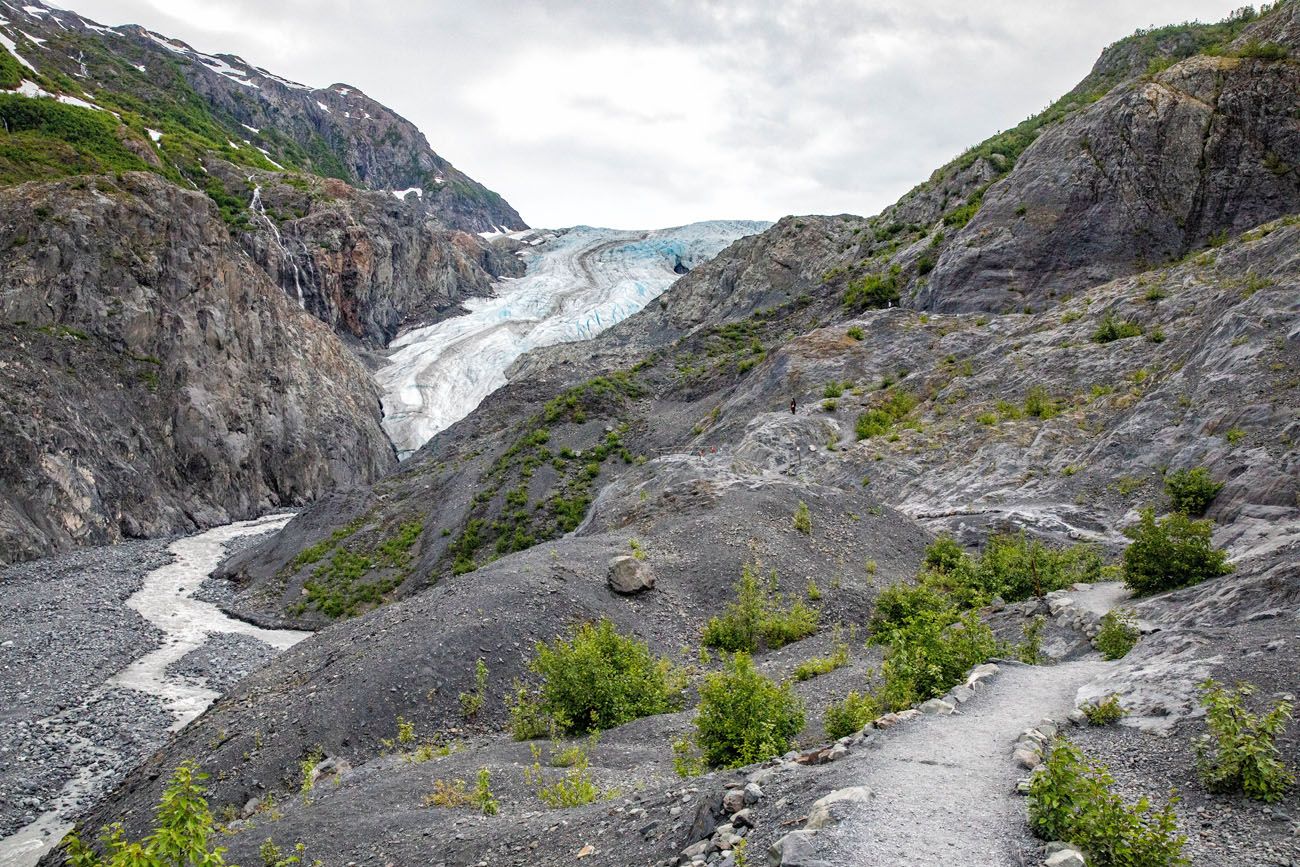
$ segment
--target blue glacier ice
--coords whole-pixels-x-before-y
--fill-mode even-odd
[[[498,283],[494,297],[468,299],[466,314],[404,333],[391,343],[388,364],[375,374],[383,394],[384,426],[402,457],[407,456],[439,432],[469,414],[483,399],[507,382],[505,372],[518,357],[535,348],[588,339],[645,307],[679,278],[681,271],[702,264],[740,237],[763,231],[770,223],[751,221],[711,221],[655,231],[623,231],[582,226],[555,232],[515,233],[530,245],[520,254],[526,262],[526,275]]]

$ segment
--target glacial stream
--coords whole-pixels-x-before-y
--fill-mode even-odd
[[[281,529],[293,515],[279,514],[222,526],[172,543],[167,550],[176,559],[146,574],[142,587],[125,603],[164,632],[163,645],[141,657],[108,679],[99,690],[135,690],[159,699],[174,718],[172,730],[177,731],[204,711],[220,694],[192,680],[168,672],[167,667],[203,644],[211,636],[227,632],[250,636],[283,651],[312,633],[283,630],[266,630],[229,617],[213,604],[192,597],[223,557],[228,544],[236,538]],[[55,807],[9,837],[0,841],[0,867],[31,867],[71,829],[74,815],[102,792],[105,777],[82,762],[83,770],[65,784],[55,800]],[[105,753],[101,746],[86,741],[68,745],[69,750],[88,755]]]
[[[655,231],[629,231],[581,227],[555,232],[533,231],[514,233],[513,237],[528,245],[521,254],[527,269],[525,276],[501,281],[493,297],[465,300],[466,314],[401,334],[390,346],[389,364],[375,374],[383,393],[384,425],[403,459],[441,431],[468,415],[486,397],[507,382],[506,372],[515,360],[532,349],[590,338],[645,307],[688,270],[708,260],[740,237],[765,230],[770,224],[750,221],[714,221]]]

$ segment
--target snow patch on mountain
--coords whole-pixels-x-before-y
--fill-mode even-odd
[[[528,267],[524,277],[501,281],[494,297],[465,300],[466,314],[402,334],[390,346],[389,364],[375,374],[383,392],[384,426],[403,458],[441,431],[468,415],[483,399],[507,382],[506,371],[515,360],[531,349],[590,338],[636,312],[667,289],[685,271],[711,258],[740,237],[762,231],[771,224],[751,221],[714,221],[655,231],[623,231],[582,226],[556,232],[509,233],[530,247],[521,253]]]

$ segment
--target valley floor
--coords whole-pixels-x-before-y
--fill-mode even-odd
[[[218,561],[233,547],[245,545],[282,526],[289,515],[275,515],[215,529],[176,541],[131,542],[18,565],[0,572],[0,791],[0,867],[30,866],[71,827],[71,821],[163,743],[169,733],[201,712],[225,688],[275,654],[264,637],[283,646],[304,635],[267,632],[229,618],[204,599],[225,589],[220,585],[201,586]]]

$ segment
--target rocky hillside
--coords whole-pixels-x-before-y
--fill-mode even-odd
[[[463,297],[487,294],[494,280],[523,273],[521,261],[478,237],[477,230],[525,225],[503,200],[448,165],[406,120],[348,87],[312,90],[228,56],[209,56],[137,27],[105,28],[64,9],[0,3],[0,321],[6,333],[5,505],[0,525],[0,563],[128,537],[165,535],[250,516],[276,506],[307,503],[329,490],[375,480],[394,460],[379,424],[379,398],[364,368],[337,338],[359,353],[384,347],[403,326],[431,322],[456,312]]]
[[[0,3],[0,28],[6,49],[0,88],[30,95],[42,89],[69,105],[92,105],[114,113],[123,128],[115,132],[125,153],[95,152],[94,143],[75,136],[61,136],[48,122],[41,131],[89,162],[136,162],[185,177],[202,188],[212,184],[202,171],[203,156],[214,152],[242,165],[267,169],[282,168],[338,179],[363,189],[389,191],[451,227],[469,231],[527,228],[520,217],[501,197],[465,175],[433,151],[422,133],[399,115],[345,83],[318,89],[289,81],[233,55],[206,55],[179,41],[135,26],[106,28],[69,11],[33,3]],[[42,154],[8,154],[0,163],[0,177],[19,175],[34,177],[67,172],[48,150]]]
[[[26,559],[77,545],[106,544],[127,537],[170,535],[311,501],[329,489],[373,481],[394,463],[392,448],[379,426],[378,394],[363,365],[320,323],[305,314],[234,243],[211,200],[143,172],[0,189],[0,358],[0,454],[0,560]]]
[[[973,719],[1018,729],[975,729],[1007,757],[986,804],[1001,818],[970,833],[1027,839],[1010,760],[1017,734],[1049,712],[1040,702],[1119,693],[1130,715],[1119,734],[1089,737],[1134,796],[1194,786],[1194,685],[1206,676],[1256,679],[1268,695],[1296,691],[1295,669],[1286,665],[1300,593],[1300,451],[1299,207],[1294,168],[1298,3],[1282,3],[1268,15],[1144,34],[1110,49],[1081,91],[1025,128],[984,143],[878,217],[790,217],[695,269],[649,307],[589,343],[534,352],[514,367],[512,382],[377,483],[317,502],[267,543],[231,558],[223,569],[242,588],[234,609],[261,622],[324,628],[234,689],[87,817],[91,827],[119,818],[142,830],[168,771],[189,756],[211,771],[212,801],[227,818],[231,853],[248,861],[267,837],[348,863],[568,864],[736,863],[728,851],[743,830],[754,862],[782,838],[771,864],[880,863],[899,854],[848,835],[908,826],[887,809],[916,802],[881,792],[882,823],[838,832],[821,795],[846,792],[880,757],[920,740],[891,716],[830,745],[824,710],[880,670],[880,648],[853,641],[844,665],[792,687],[809,708],[798,751],[745,770],[678,779],[670,743],[691,728],[692,708],[613,727],[589,748],[592,779],[611,799],[558,812],[545,809],[523,770],[553,747],[511,741],[505,708],[539,641],[602,615],[699,675],[720,665],[698,649],[706,620],[722,611],[745,564],[757,564],[783,596],[817,605],[817,634],[755,658],[776,679],[833,651],[836,624],[862,629],[881,589],[916,574],[927,542],[941,530],[974,547],[1006,529],[1057,545],[1086,540],[1113,562],[1142,506],[1167,511],[1166,474],[1199,465],[1224,485],[1207,512],[1236,572],[1140,603],[1143,639],[1128,661],[1014,672],[993,692],[974,698],[987,669],[926,710],[942,717],[969,700]],[[1249,805],[1193,794],[1178,813],[1196,863],[1243,866],[1292,855],[1289,824]],[[981,612],[1013,636],[1037,613],[1050,618],[1045,643],[1056,660],[1087,656],[1098,616],[1127,598],[1118,585],[1105,584]],[[502,814],[438,808],[436,781],[472,780],[488,769]],[[967,757],[919,753],[908,756],[909,780]],[[334,784],[304,790],[305,759]],[[986,803],[952,792],[952,813]],[[467,714],[463,697],[480,691],[483,706]]]

